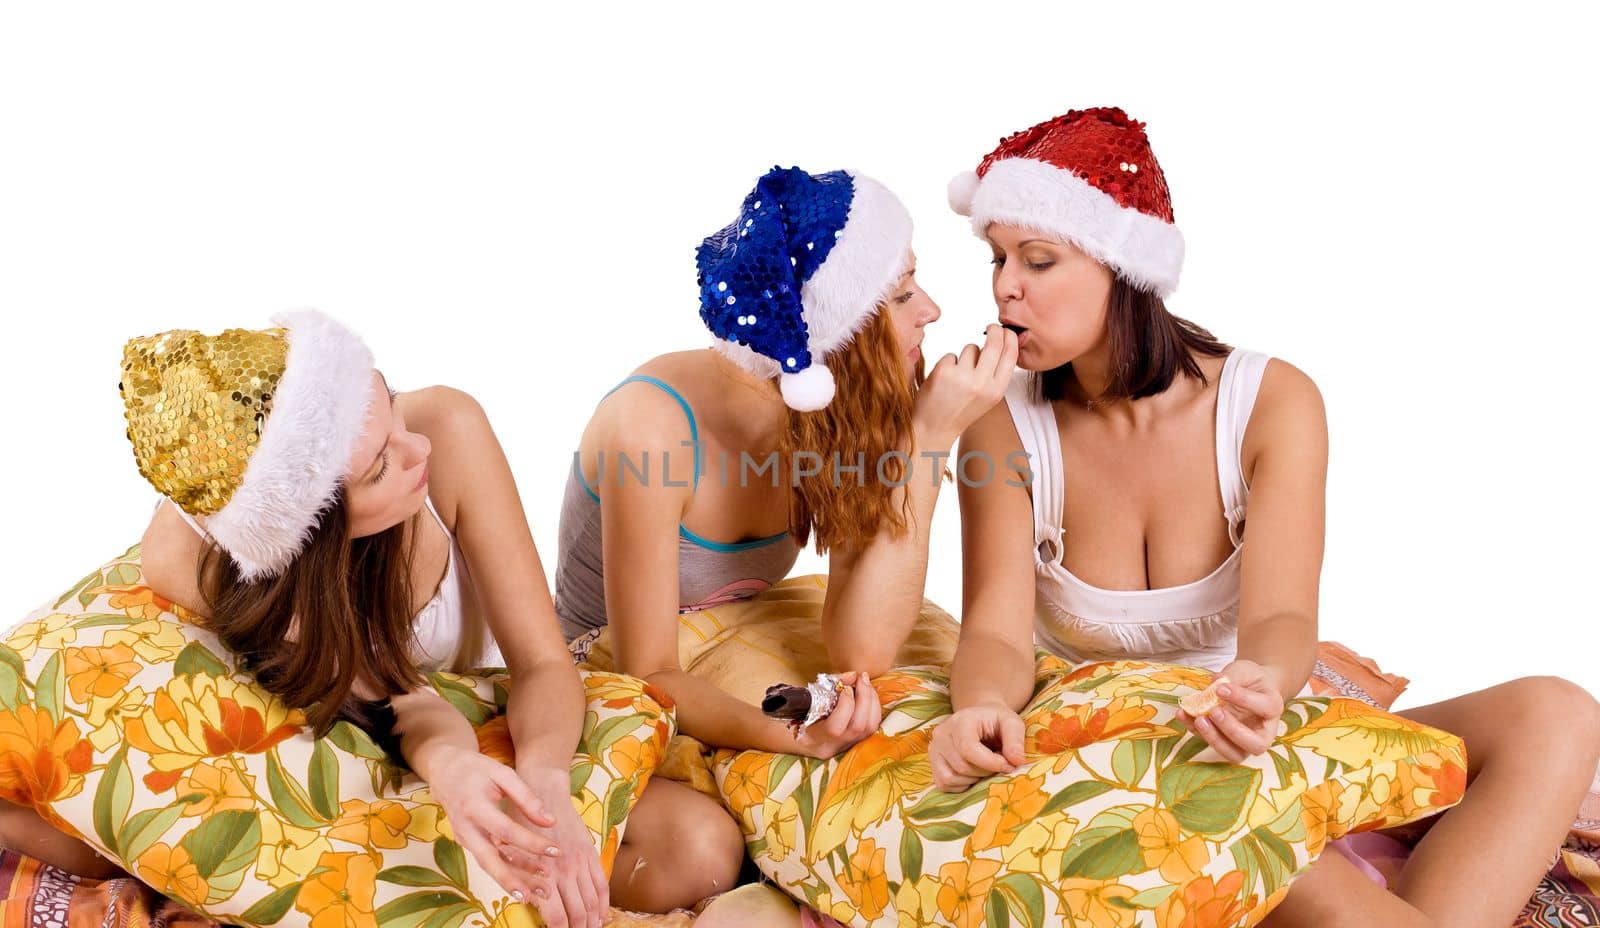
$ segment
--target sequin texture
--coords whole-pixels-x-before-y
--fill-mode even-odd
[[[1007,137],[978,165],[977,174],[983,177],[995,162],[1014,157],[1039,157],[1038,152],[1071,152],[1071,171],[1125,206],[1171,223],[1175,222],[1168,185],[1150,147],[1143,123],[1133,119],[1118,107],[1103,107],[1072,111]]]
[[[813,364],[801,299],[803,285],[826,260],[848,218],[855,182],[843,171],[812,175],[798,168],[773,167],[744,199],[738,218],[703,241],[696,252],[701,319],[715,336],[738,343],[779,362],[785,372],[798,372]]]
[[[121,388],[130,439],[139,470],[156,489],[192,515],[210,515],[223,509],[243,479],[245,469],[257,446],[279,380],[285,368],[288,344],[284,329],[252,330],[230,329],[212,337],[186,329],[131,339],[124,347]]]

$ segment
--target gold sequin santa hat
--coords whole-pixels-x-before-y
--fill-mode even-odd
[[[1145,134],[1144,125],[1114,106],[1071,111],[1006,138],[972,170],[957,175],[948,186],[949,203],[957,213],[970,217],[975,234],[983,238],[990,224],[1013,225],[1071,243],[1112,269],[1136,288],[1166,298],[1176,289],[1184,257],[1184,239],[1175,224],[1168,185]]]
[[[374,366],[372,355],[359,336],[315,309],[276,314],[268,330],[230,329],[214,336],[181,329],[132,339],[124,347],[121,385],[130,442],[140,471],[158,491],[191,515],[206,516],[205,531],[233,559],[246,582],[279,575],[300,553],[344,479],[355,446],[365,428]]]

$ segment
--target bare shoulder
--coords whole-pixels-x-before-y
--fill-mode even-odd
[[[689,420],[679,400],[655,383],[637,380],[623,383],[599,402],[588,433],[599,446],[613,451],[655,448],[675,449],[690,437]],[[660,355],[640,365],[630,376],[650,379],[668,385],[693,408],[705,405],[696,401],[702,396],[707,378],[705,351],[684,351]]]
[[[1260,421],[1290,426],[1296,423],[1306,424],[1312,422],[1325,423],[1325,410],[1322,395],[1310,375],[1286,361],[1274,358],[1267,363],[1251,417],[1251,426]]]
[[[1023,456],[1024,447],[1006,400],[1003,398],[963,432],[959,440],[957,462],[973,454],[985,456],[989,461],[979,469],[987,470],[992,467],[994,472],[1008,472],[1024,476],[1031,473]],[[966,481],[962,481],[961,486],[966,487]]]
[[[1246,473],[1252,475],[1261,453],[1281,448],[1289,450],[1296,455],[1311,455],[1326,461],[1328,440],[1325,405],[1320,391],[1310,375],[1286,361],[1274,358],[1267,364],[1244,437],[1243,454]]]
[[[484,408],[469,392],[448,386],[432,386],[397,395],[396,402],[409,430],[424,435],[431,445],[429,460],[429,495],[443,520],[453,528],[457,523],[461,499],[471,486],[489,484],[483,468],[509,468]]]
[[[420,432],[433,440],[435,435],[457,437],[459,432],[469,437],[488,426],[487,415],[478,400],[466,391],[444,385],[437,385],[399,394],[395,399],[412,431]]]
[[[963,432],[959,441],[959,453],[980,452],[1001,458],[1013,451],[1021,451],[1023,446],[1006,400],[1002,398]]]
[[[202,538],[183,520],[172,503],[164,503],[157,508],[141,540],[141,571],[146,585],[159,595],[198,615],[210,617],[198,584],[198,569],[203,547]]]

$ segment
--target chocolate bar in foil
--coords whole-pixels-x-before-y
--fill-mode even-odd
[[[797,738],[809,726],[827,717],[836,707],[843,685],[838,675],[818,674],[814,681],[803,686],[776,684],[766,690],[761,706],[763,713],[769,717],[787,722]]]

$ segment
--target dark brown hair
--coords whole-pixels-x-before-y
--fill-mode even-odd
[[[404,522],[371,536],[352,538],[342,490],[319,520],[303,550],[282,574],[248,583],[241,579],[236,563],[213,545],[207,545],[199,567],[199,586],[212,617],[209,624],[226,648],[238,655],[260,683],[292,707],[306,710],[309,724],[319,737],[342,717],[369,731],[383,732],[393,720],[386,699],[371,701],[358,698],[352,689],[358,677],[387,696],[403,694],[423,682],[410,657],[413,639],[412,550]]]
[[[1109,295],[1106,320],[1111,359],[1111,377],[1099,400],[1139,399],[1163,393],[1180,373],[1205,382],[1206,378],[1194,356],[1225,357],[1232,349],[1215,338],[1208,330],[1170,313],[1159,296],[1138,289],[1117,275]],[[1039,395],[1048,400],[1062,400],[1074,376],[1070,362],[1034,376]]]
[[[914,379],[907,380],[901,348],[887,313],[881,306],[843,348],[827,358],[836,386],[835,396],[825,409],[807,412],[789,411],[787,425],[779,444],[779,458],[784,468],[792,467],[797,452],[813,452],[822,458],[822,473],[800,479],[790,495],[790,532],[803,543],[814,530],[818,554],[837,548],[860,550],[886,527],[897,538],[906,532],[910,516],[910,497],[904,494],[900,508],[893,505],[897,486],[908,478],[906,460],[888,455],[894,451],[908,452],[915,385],[922,380],[922,366],[919,360]],[[863,463],[862,473],[844,472],[835,480],[834,454],[841,469]],[[881,460],[883,480],[878,479]]]

